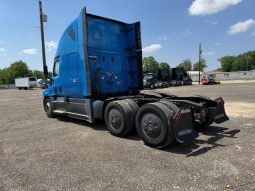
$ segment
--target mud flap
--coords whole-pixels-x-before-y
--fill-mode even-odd
[[[175,126],[174,124],[174,129],[175,137],[178,142],[185,142],[190,141],[197,137],[198,137],[198,133],[194,130],[193,125],[192,116],[193,118],[192,113],[190,108],[180,108],[174,118]]]
[[[224,106],[224,102],[222,98],[218,98],[215,100],[217,103],[217,107],[215,113],[214,122],[218,124],[222,123],[229,120],[229,117],[226,115]]]

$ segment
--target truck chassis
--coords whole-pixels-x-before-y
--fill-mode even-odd
[[[44,99],[44,108],[48,117],[54,117],[59,114],[88,121],[92,123],[97,119],[104,120],[107,128],[110,132],[112,134],[119,137],[127,137],[135,127],[139,136],[143,140],[146,145],[157,148],[163,148],[169,145],[175,140],[182,142],[190,141],[198,136],[197,131],[198,130],[204,129],[213,123],[221,123],[226,121],[229,119],[226,114],[224,108],[224,102],[222,98],[218,98],[214,100],[203,96],[185,97],[178,97],[173,95],[149,91],[141,91],[140,95],[128,96],[121,96],[111,97],[94,100],[93,98],[83,99],[74,98],[46,97]]]

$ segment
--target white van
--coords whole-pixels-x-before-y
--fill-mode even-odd
[[[35,88],[37,85],[37,78],[35,77],[24,77],[26,78],[21,78],[15,79],[15,84],[16,88],[20,89],[18,90],[24,89]]]

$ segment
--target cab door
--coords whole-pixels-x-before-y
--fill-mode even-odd
[[[63,93],[64,97],[72,97],[76,98],[81,96],[81,88],[80,71],[78,65],[78,60],[77,53],[75,52],[67,55],[65,55],[66,67],[65,72],[65,76],[63,79]]]
[[[53,79],[52,83],[53,89],[53,96],[57,97],[61,97],[63,96],[62,91],[62,84],[60,76],[60,61],[59,57],[55,59],[53,71],[53,75],[52,79]]]
[[[52,90],[52,96],[55,98],[53,102],[54,104],[54,108],[57,110],[66,111],[65,104],[63,96],[63,84],[62,80],[63,74],[60,69],[61,69],[61,62],[59,57],[58,57],[55,59],[53,71],[52,84],[53,89]]]

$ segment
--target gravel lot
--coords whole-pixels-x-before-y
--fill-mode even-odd
[[[176,143],[164,150],[153,149],[144,145],[136,134],[132,135],[125,139],[118,138],[111,135],[105,130],[104,124],[99,122],[94,125],[81,121],[67,118],[50,119],[46,117],[42,105],[42,90],[21,91],[15,90],[0,90],[0,190],[106,190],[214,190],[255,190],[255,136],[254,132],[255,126],[255,82],[245,84],[225,84],[210,86],[201,86],[197,85],[164,89],[158,90],[178,95],[206,95],[214,98],[222,96],[226,102],[226,109],[231,120],[218,126],[214,124],[210,127],[191,143],[180,144]]]

